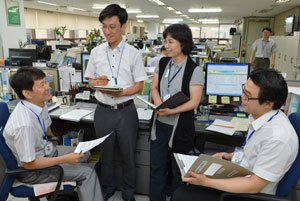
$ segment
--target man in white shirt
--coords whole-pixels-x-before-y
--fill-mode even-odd
[[[101,155],[100,158],[101,162],[100,175],[100,180],[106,200],[115,193],[117,183],[115,178],[113,160],[115,143],[118,143],[122,160],[123,175],[123,179],[121,187],[123,200],[134,200],[135,182],[135,153],[136,139],[138,128],[138,119],[136,109],[132,100],[136,94],[143,90],[144,82],[147,78],[144,67],[141,53],[135,48],[122,40],[122,34],[126,29],[126,23],[128,16],[127,11],[116,4],[111,4],[100,13],[99,20],[102,24],[102,29],[107,41],[92,50],[88,65],[84,76],[89,79],[89,84],[91,87],[96,86],[117,86],[123,88],[123,91],[114,92],[110,91],[98,90],[94,93],[98,103],[94,118],[94,124],[97,137],[101,137],[113,131],[115,132],[100,146]]]
[[[17,105],[10,116],[4,130],[4,139],[16,158],[19,166],[22,166],[26,169],[41,169],[56,165],[60,165],[64,170],[64,175],[63,180],[77,182],[77,190],[80,201],[87,201],[104,200],[96,172],[88,163],[82,163],[88,161],[89,153],[83,154],[74,153],[74,147],[55,146],[49,141],[47,136],[53,136],[50,126],[51,122],[45,102],[51,99],[49,91],[50,87],[45,78],[44,72],[38,69],[30,67],[21,67],[10,79],[10,84],[21,100]],[[17,177],[21,182],[33,184],[52,182],[57,181],[58,171],[40,170],[35,170],[37,171],[24,173]]]
[[[250,58],[250,62],[254,71],[255,69],[260,68],[269,68],[270,66],[270,59],[268,59],[272,56],[271,68],[273,68],[274,70],[275,64],[275,60],[277,48],[275,41],[269,38],[272,32],[272,30],[271,29],[266,27],[267,28],[263,28],[262,32],[263,37],[259,39],[256,40],[252,45],[252,50]],[[253,61],[254,56],[255,56],[255,60]]]
[[[251,73],[250,77],[243,87],[242,103],[243,111],[249,113],[250,123],[245,142],[240,152],[244,154],[239,160],[240,164],[254,173],[249,177],[239,177],[227,179],[215,179],[209,178],[204,175],[190,172],[191,177],[187,178],[182,177],[183,181],[192,184],[188,187],[184,187],[175,192],[173,201],[180,201],[187,200],[192,201],[211,200],[209,201],[219,200],[222,191],[236,193],[258,193],[275,194],[278,183],[291,166],[297,156],[298,150],[298,138],[293,127],[284,113],[278,109],[285,103],[288,91],[287,84],[280,73],[272,69],[257,69]],[[235,152],[229,153],[221,152],[213,156],[227,160],[237,159]]]

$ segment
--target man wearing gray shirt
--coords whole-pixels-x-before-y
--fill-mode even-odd
[[[271,29],[266,27],[267,28],[263,28],[262,33],[263,31],[263,38],[257,39],[252,45],[252,50],[250,58],[250,62],[254,70],[258,68],[269,68],[270,66],[270,59],[269,59],[272,55],[272,61],[271,66],[274,70],[275,64],[275,59],[277,48],[275,41],[271,39],[269,39],[270,34],[271,36],[272,31]],[[255,56],[254,62],[253,60],[254,54]]]

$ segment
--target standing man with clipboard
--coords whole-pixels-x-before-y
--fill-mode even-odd
[[[123,172],[123,179],[121,188],[122,192],[122,196],[124,200],[134,200],[135,182],[135,154],[136,138],[138,130],[138,118],[135,106],[133,102],[134,95],[142,91],[144,82],[147,78],[144,67],[141,53],[132,46],[122,40],[122,33],[125,33],[128,16],[127,11],[116,4],[109,5],[100,13],[99,20],[102,24],[102,29],[107,42],[100,45],[92,50],[87,69],[85,73],[85,77],[89,78],[89,84],[91,87],[96,86],[103,86],[122,87],[123,91],[115,91],[97,90],[95,94],[98,104],[95,112],[94,123],[97,138],[104,136],[114,130],[114,133],[100,146],[101,156],[101,169],[100,178],[104,195],[106,199],[112,196],[116,189],[116,180],[114,176],[113,158],[115,142],[119,145],[122,160]]]

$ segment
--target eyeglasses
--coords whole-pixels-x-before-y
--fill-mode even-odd
[[[245,98],[247,101],[254,100],[259,100],[259,98],[253,98],[248,96],[246,90],[245,92],[244,85],[246,84],[242,84],[242,92],[245,96]]]

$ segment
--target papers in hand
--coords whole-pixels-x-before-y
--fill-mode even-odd
[[[80,141],[76,148],[74,152],[77,153],[84,153],[90,150],[96,146],[100,144],[107,138],[112,134],[112,132],[107,135],[98,139],[89,141],[81,142]]]
[[[175,108],[180,105],[185,103],[186,102],[190,100],[184,93],[180,91],[168,99],[158,106],[156,106],[148,101],[142,98],[143,97],[136,96],[137,98],[147,104],[154,109],[157,110],[165,108],[169,108],[171,109]]]
[[[215,119],[213,123],[208,127],[205,129],[212,131],[214,131],[229,135],[233,135],[236,130],[237,124],[237,123],[230,122],[218,119]]]
[[[118,87],[106,86],[93,86],[92,88],[94,89],[108,91],[123,91],[123,88]]]
[[[73,109],[73,110],[64,114],[59,117],[60,119],[72,121],[79,122],[81,118],[93,112],[94,111],[82,109]]]
[[[222,178],[243,177],[251,174],[253,173],[249,170],[239,165],[235,164],[230,161],[225,160],[213,157],[208,155],[202,154],[199,155],[201,156],[193,156],[174,153],[174,156],[182,175],[185,175],[185,177],[189,177],[188,172],[190,171],[194,172],[198,174],[203,174],[209,177],[214,178]]]

